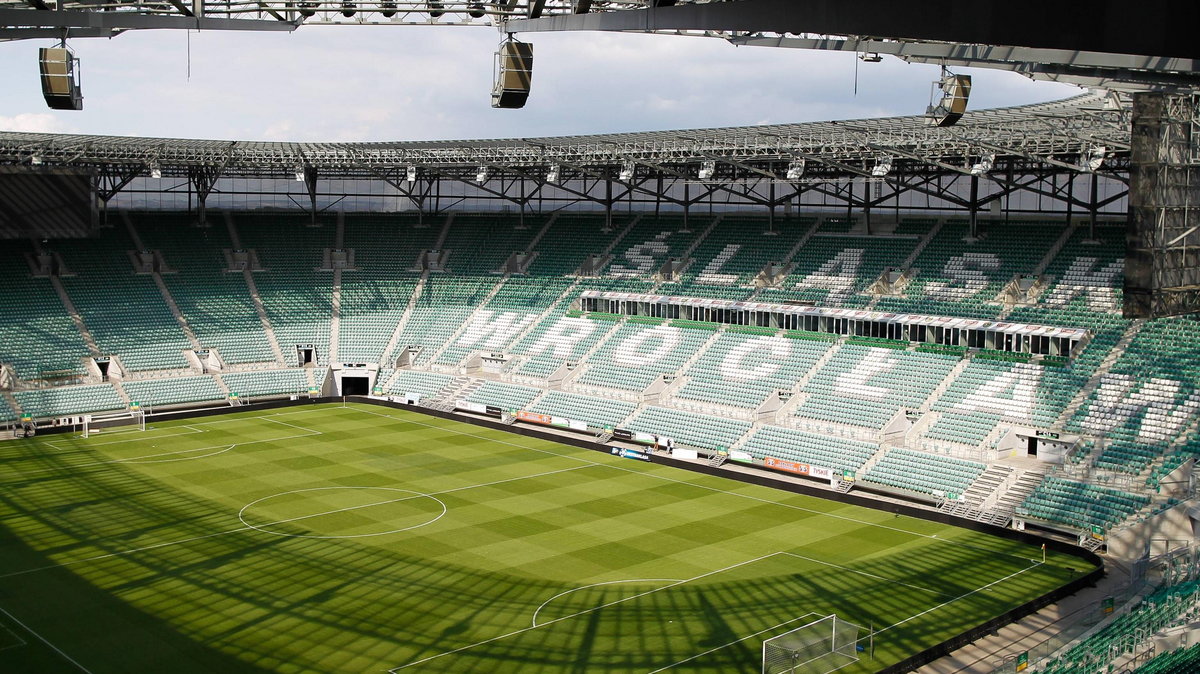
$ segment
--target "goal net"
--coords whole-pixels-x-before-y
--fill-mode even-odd
[[[91,414],[83,416],[83,430],[82,437],[87,438],[94,434],[104,432],[127,431],[145,431],[145,413],[141,411],[128,411],[103,414]]]
[[[834,613],[782,634],[763,641],[763,674],[824,674],[858,661],[858,643],[862,630],[859,626],[839,618]]]

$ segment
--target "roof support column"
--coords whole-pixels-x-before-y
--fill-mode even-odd
[[[970,175],[970,182],[969,213],[969,235],[971,239],[979,239],[978,220],[978,213],[980,204],[978,196],[979,180],[978,176]]]
[[[305,165],[303,172],[303,177],[310,204],[310,226],[315,227],[317,224],[316,220],[317,210],[317,188],[318,172],[316,167]]]
[[[189,181],[195,189],[197,197],[197,215],[196,224],[202,227],[207,226],[206,201],[221,173],[221,168],[210,166],[198,166],[189,170],[188,175]]]

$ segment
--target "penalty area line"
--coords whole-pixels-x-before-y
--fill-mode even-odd
[[[67,661],[86,674],[90,674],[92,672],[56,646],[40,634],[35,631],[8,611],[0,607],[0,613],[2,613],[18,625],[23,629],[43,643]]]
[[[782,627],[800,620],[808,619],[813,616],[819,616],[820,614],[813,612],[806,614],[758,631],[740,638],[689,657],[666,666],[649,672],[648,674],[657,674],[680,665],[710,654],[759,635],[778,629]]]
[[[1043,562],[1037,562],[1025,568],[970,591],[897,622],[874,632],[874,634],[880,634],[886,631],[960,600],[988,589],[993,586],[1011,579],[1043,565]]]
[[[388,669],[389,674],[474,648],[548,626],[610,607],[698,580],[771,558],[781,554],[781,552],[773,552],[718,569],[706,572],[690,578],[670,583],[661,587],[635,594],[587,609],[553,619],[537,625],[516,630],[421,659]]]

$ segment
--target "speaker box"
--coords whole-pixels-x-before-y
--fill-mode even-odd
[[[524,106],[529,95],[533,65],[532,44],[509,40],[501,44],[497,56],[497,71],[492,94],[492,108],[520,108]]]
[[[951,126],[958,122],[966,111],[969,96],[971,89],[971,77],[967,75],[948,75],[941,80],[939,85],[942,91],[942,98],[938,104],[930,107],[926,114],[930,124],[942,127]]]
[[[43,95],[48,106],[53,109],[64,110],[82,110],[83,100],[78,81],[76,68],[78,61],[67,48],[40,48],[39,62]]]

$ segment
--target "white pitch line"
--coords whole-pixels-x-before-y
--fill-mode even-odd
[[[939,537],[935,534],[925,534],[883,524],[861,520],[855,518],[732,491],[641,470],[637,470],[612,463],[603,463],[582,457],[563,454],[539,448],[437,425],[398,417],[366,409],[353,408],[360,412],[392,419],[430,428],[436,428],[454,433],[563,458],[631,473],[663,481],[686,485],[714,492],[820,516],[851,522],[865,526],[903,533],[915,537],[974,550],[983,550],[990,553],[1025,560],[1029,558],[1013,553],[1001,553],[964,542]],[[508,432],[496,429],[499,434]]]
[[[61,447],[60,444],[68,441],[66,440],[50,440],[45,443],[57,450],[62,451],[73,449],[87,450],[91,448],[116,444],[125,444],[131,442],[131,440],[126,439],[101,442],[89,442],[83,447],[75,446]],[[177,432],[160,434],[148,437],[139,438],[133,442],[142,441],[149,441],[188,435],[192,435],[205,432],[205,431],[185,426],[181,428],[191,428],[191,430],[184,432]]]
[[[773,552],[753,559],[747,560],[718,569],[700,574],[691,578],[674,582],[655,589],[635,594],[597,606],[560,617],[538,625],[515,630],[505,634],[494,637],[392,668],[386,671],[391,673],[428,662],[445,656],[454,654],[496,641],[501,640],[527,632],[538,629],[639,598],[737,568],[758,562],[780,554],[779,552]]]
[[[119,459],[89,462],[58,467],[52,467],[20,471],[20,477],[36,474],[51,472],[60,472],[66,469],[77,469],[116,464],[153,463],[165,463],[170,461],[191,460],[214,456],[236,447],[308,437],[324,434],[320,432],[311,433],[235,443],[227,446],[210,446],[193,449],[151,454]],[[207,450],[222,450],[214,454],[197,457],[185,457],[178,459],[159,461],[148,461],[159,457],[198,452]]]
[[[0,612],[19,625],[25,630],[61,656],[80,670],[88,674],[92,673],[85,667],[21,621],[5,609],[0,608]]]
[[[1035,568],[1041,566],[1044,562],[1037,562],[1025,568],[992,582],[965,593],[947,601],[913,615],[907,618],[875,632],[877,634],[884,632],[892,628],[903,624],[909,621],[946,606],[952,603],[987,589],[999,583],[1004,582]]]
[[[100,555],[18,571],[0,574],[0,579],[18,576],[115,557],[127,555],[154,549],[193,542],[199,540],[241,532],[254,531],[252,526],[243,526],[238,528],[197,536],[175,541],[166,542]],[[584,468],[589,466],[578,466],[571,468],[552,471],[525,476],[504,479],[482,484],[465,486],[436,492],[430,492],[429,495],[439,495],[479,487],[491,486],[497,484],[519,480],[540,477],[546,475]],[[271,526],[282,522],[269,522],[258,526]],[[313,516],[329,513],[318,513]]]
[[[7,633],[19,643],[14,643],[4,647],[0,647],[0,652],[1,652],[15,648],[20,648],[29,644],[19,635],[11,629],[4,625],[0,624],[0,629]]]
[[[110,558],[123,556],[154,549],[187,543],[244,531],[251,531],[250,527],[245,527],[201,535],[179,540],[161,543],[99,555],[18,571],[0,574],[0,579],[20,576],[38,572],[66,567]]]
[[[849,572],[894,584],[901,585],[928,593],[949,597],[953,595],[937,590],[923,587],[845,566],[821,560],[790,552],[783,552],[783,554]]]
[[[801,620],[806,619],[818,614],[812,612],[789,620],[753,633],[741,638],[713,648],[698,654],[694,655],[661,668],[654,670],[647,674],[656,674],[704,656],[740,642],[754,637],[764,633],[772,631],[789,624]]]
[[[580,591],[596,587],[620,584],[647,583],[663,582],[676,584],[684,581],[677,579],[629,579],[627,580],[619,580],[600,582],[582,586],[559,593],[551,597],[541,604],[534,612],[532,619],[532,627],[538,627],[537,621],[537,617],[541,610],[558,598]]]

